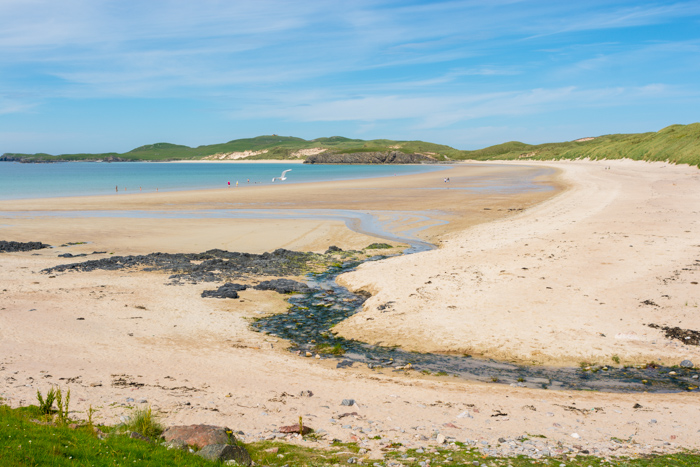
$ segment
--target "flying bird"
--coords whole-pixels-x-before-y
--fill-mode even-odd
[[[286,173],[292,170],[293,169],[288,169],[284,171],[283,171],[280,177],[276,177],[272,178],[272,182],[274,182],[277,180],[283,181],[286,180]]]

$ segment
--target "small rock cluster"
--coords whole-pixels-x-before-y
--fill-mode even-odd
[[[24,242],[8,241],[0,240],[0,253],[5,252],[21,252],[35,250],[39,249],[50,248],[50,245],[39,242]]]

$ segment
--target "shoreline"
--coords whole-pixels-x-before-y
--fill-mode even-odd
[[[200,173],[196,183],[191,183],[184,188],[179,185],[174,188],[170,179],[140,181],[131,180],[133,184],[118,182],[116,193],[111,187],[112,179],[106,184],[111,186],[108,190],[98,189],[89,184],[82,186],[82,192],[65,190],[65,171],[62,175],[59,191],[38,195],[33,192],[30,196],[22,186],[20,194],[11,196],[9,191],[1,192],[0,201],[11,202],[26,202],[46,200],[57,198],[61,199],[74,198],[82,199],[98,197],[111,198],[115,196],[127,196],[162,195],[166,193],[192,193],[195,197],[200,192],[220,190],[238,190],[277,186],[295,186],[329,182],[333,183],[357,180],[382,179],[398,176],[406,176],[428,174],[445,170],[449,166],[428,166],[421,164],[403,164],[399,166],[381,165],[385,170],[366,172],[360,168],[372,168],[369,164],[348,165],[350,173],[338,171],[332,171],[320,177],[319,172],[324,172],[324,165],[317,164],[307,166],[306,177],[293,177],[286,181],[274,183],[270,181],[270,176],[279,174],[279,172],[270,173],[266,171],[261,181],[261,173],[246,174],[236,173],[221,174],[208,172]],[[274,160],[253,162],[247,165],[257,166],[276,164],[282,167],[288,164]],[[217,177],[218,183],[212,184],[209,177],[206,182],[200,177],[204,175],[211,177]],[[224,162],[228,161],[179,161],[193,163]],[[153,162],[149,161],[145,164],[167,164],[176,161]],[[238,186],[230,182],[249,179]],[[19,171],[15,177],[30,176]],[[125,176],[118,171],[113,177]],[[397,172],[391,172],[385,169],[401,169]],[[48,180],[45,185],[50,187],[53,182]],[[335,163],[326,167],[338,167]],[[97,176],[105,175],[98,171]],[[131,191],[124,187],[132,186]],[[429,167],[420,170],[417,167]],[[83,165],[91,163],[78,162]],[[143,185],[146,190],[140,190]],[[178,176],[183,177],[182,172]],[[252,177],[253,183],[249,182]]]
[[[71,219],[61,222],[39,218],[13,219],[13,225],[1,228],[4,239],[54,242],[92,241],[53,250],[0,255],[0,278],[4,283],[0,316],[0,395],[12,406],[26,405],[53,383],[73,390],[77,412],[99,405],[98,421],[115,422],[127,411],[128,399],[145,400],[171,424],[205,423],[232,426],[249,441],[274,435],[276,427],[292,424],[301,414],[313,428],[326,430],[328,437],[357,442],[375,456],[382,448],[374,434],[410,447],[429,445],[432,429],[460,441],[469,440],[497,445],[500,437],[544,435],[547,443],[574,450],[573,444],[589,448],[596,455],[632,455],[700,448],[697,436],[700,405],[696,394],[620,394],[538,390],[485,383],[460,382],[449,376],[429,376],[362,367],[336,368],[336,360],[299,357],[285,350],[285,341],[250,330],[249,319],[286,310],[284,297],[271,292],[243,291],[239,300],[201,299],[202,284],[165,285],[163,276],[148,272],[100,271],[46,275],[37,273],[41,268],[77,261],[58,258],[57,253],[204,251],[213,247],[254,252],[256,243],[322,251],[332,242],[345,250],[368,245],[374,239],[350,232],[342,225],[325,222],[227,222],[210,218],[192,222],[107,219]],[[556,330],[564,324],[578,324],[582,295],[617,306],[628,300],[620,287],[606,291],[578,283],[579,297],[542,295],[549,289],[566,293],[566,285],[540,284],[540,277],[570,278],[557,264],[575,264],[578,271],[592,271],[575,263],[623,251],[630,256],[614,272],[621,274],[633,258],[650,258],[655,272],[673,270],[686,259],[687,232],[676,232],[678,218],[694,230],[696,205],[675,206],[697,188],[697,173],[677,168],[659,175],[660,167],[612,162],[527,163],[528,170],[508,164],[473,167],[466,164],[449,169],[453,188],[474,180],[554,167],[546,176],[559,187],[557,192],[535,192],[524,195],[449,189],[433,174],[297,186],[292,192],[267,188],[240,197],[220,192],[172,193],[164,199],[101,199],[16,203],[13,210],[160,209],[204,209],[225,206],[274,205],[283,210],[290,207],[415,210],[418,206],[441,213],[450,223],[423,231],[419,237],[439,244],[440,249],[364,265],[345,280],[373,293],[365,310],[339,326],[338,330],[364,333],[367,341],[389,345],[398,337],[418,344],[442,342],[459,350],[463,340],[493,339],[494,323],[501,326],[495,342],[515,346],[518,328],[540,319],[536,311],[547,309],[546,325]],[[590,249],[591,234],[584,226],[596,223],[595,232],[624,232],[631,216],[638,221],[637,249],[621,250],[617,233],[613,242],[595,236],[597,250]],[[538,346],[579,345],[581,339],[537,333],[524,342]],[[534,306],[512,324],[498,313],[506,298]],[[639,223],[646,212],[618,204],[622,198],[646,205],[648,184],[652,185],[654,220]],[[674,312],[658,295],[648,297],[665,308],[650,311],[635,301],[627,317]],[[356,399],[354,429],[343,428],[338,416],[348,410],[339,403],[346,398]],[[684,276],[670,283],[673,304],[693,285]],[[644,239],[647,231],[661,228],[672,230],[673,245],[656,238]],[[566,244],[551,240],[556,229],[567,233]],[[592,322],[605,323],[605,315],[588,314]],[[480,306],[452,308],[478,298]],[[614,339],[617,343],[634,348],[634,340]],[[373,308],[394,301],[388,312]],[[621,445],[610,438],[635,440]],[[449,330],[460,339],[443,338]],[[35,325],[50,321],[51,329]],[[313,397],[297,396],[308,389]],[[658,254],[643,256],[659,246]],[[473,310],[492,316],[485,320]]]

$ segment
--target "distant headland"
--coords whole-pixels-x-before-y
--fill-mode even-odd
[[[307,140],[297,137],[270,135],[234,140],[224,143],[200,146],[195,148],[169,143],[156,143],[139,147],[125,153],[75,154],[52,155],[43,153],[33,154],[7,153],[0,156],[0,161],[35,163],[75,161],[123,162],[128,161],[235,160],[244,161],[267,160],[303,160],[307,163],[358,163],[362,164],[383,163],[429,163],[465,160],[504,160],[617,159],[627,158],[635,160],[662,161],[700,166],[700,122],[686,125],[671,125],[656,132],[629,134],[613,134],[594,137],[583,137],[572,141],[532,145],[515,141],[508,142],[477,150],[460,150],[444,145],[420,141],[399,141],[383,139],[369,140],[353,139],[337,136]]]

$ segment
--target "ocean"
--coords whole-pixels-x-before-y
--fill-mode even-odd
[[[89,196],[114,194],[117,188],[121,192],[137,192],[174,191],[225,188],[230,181],[232,188],[236,185],[251,185],[272,184],[272,177],[279,177],[284,170],[291,169],[285,181],[276,183],[289,184],[379,177],[420,173],[441,170],[445,166],[433,165],[324,165],[277,163],[179,163],[157,162],[121,162],[115,163],[91,162],[29,163],[0,162],[0,200],[78,196]]]

